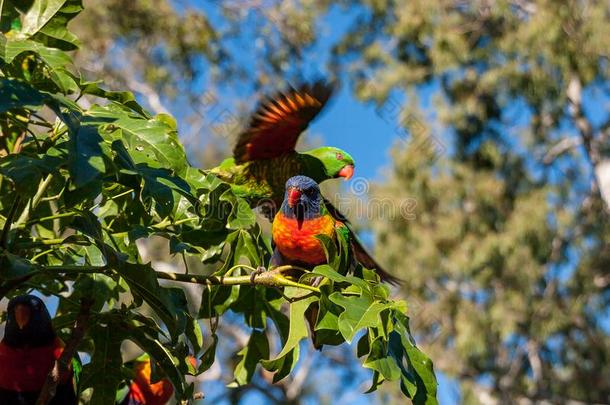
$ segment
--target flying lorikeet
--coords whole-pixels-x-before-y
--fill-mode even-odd
[[[325,146],[301,153],[294,150],[300,135],[325,106],[333,91],[333,86],[320,81],[310,85],[306,85],[281,93],[262,102],[251,118],[248,126],[239,136],[233,151],[233,157],[226,160],[210,171],[232,185],[233,190],[239,195],[249,200],[255,206],[262,200],[273,202],[277,208],[282,202],[284,185],[287,179],[303,172],[319,183],[325,180],[342,177],[348,180],[354,173],[354,160],[348,153],[338,148]]]
[[[10,299],[7,310],[7,319],[4,338],[0,343],[0,405],[34,405],[49,373],[53,367],[55,360],[59,358],[63,350],[64,344],[56,335],[51,322],[51,318],[43,301],[38,297],[31,295],[21,295]],[[69,374],[60,376],[60,382],[56,390],[56,394],[49,404],[56,405],[74,405],[78,403],[73,381],[73,371],[72,367]]]
[[[157,382],[151,384],[151,367],[150,358],[146,353],[134,360],[134,368],[135,376],[130,384],[128,393],[121,402],[121,405],[165,405],[173,395],[174,389],[171,383],[167,378],[163,378]]]
[[[272,229],[272,235],[275,248],[271,265],[293,264],[312,268],[317,265],[325,263],[327,259],[322,242],[315,236],[324,235],[331,239],[339,242],[338,246],[350,246],[348,261],[359,260],[354,250],[354,244],[355,236],[346,223],[336,219],[328,209],[320,191],[318,184],[311,178],[301,175],[290,178],[286,183],[284,200],[279,211],[274,218]],[[391,282],[397,282],[395,278],[388,274],[380,274],[381,278]],[[367,267],[365,263],[360,262],[363,266]],[[375,269],[379,275],[380,269]]]
[[[274,208],[266,212],[270,220],[282,203],[284,196],[284,185],[289,178],[301,174],[306,175],[318,183],[335,178],[352,178],[354,171],[354,160],[348,153],[338,148],[325,146],[301,153],[295,151],[295,146],[300,135],[323,108],[333,92],[333,86],[318,80],[313,84],[307,84],[277,95],[263,102],[252,116],[249,126],[239,136],[231,158],[227,159],[211,172],[232,185],[234,192],[250,201],[251,206],[256,206],[263,202],[271,202]],[[387,272],[370,256],[356,236],[349,223],[343,216],[329,201],[324,201],[330,215],[344,223],[350,233],[353,252],[359,262],[369,269],[376,269],[384,281],[397,284],[400,280]]]

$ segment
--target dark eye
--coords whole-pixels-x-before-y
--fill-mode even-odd
[[[340,153],[336,153],[336,159],[339,160],[343,160],[344,158],[344,156]]]

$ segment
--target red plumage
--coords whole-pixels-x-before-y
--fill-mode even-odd
[[[20,392],[35,391],[40,391],[49,372],[52,368],[56,359],[58,359],[63,351],[64,343],[58,338],[55,339],[51,345],[39,347],[31,347],[15,348],[7,346],[4,342],[0,342],[0,388],[2,389]],[[67,375],[59,382],[67,383],[72,375]]]

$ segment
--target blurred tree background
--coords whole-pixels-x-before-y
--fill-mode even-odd
[[[400,292],[408,298],[418,341],[441,372],[458,381],[462,403],[566,402],[603,403],[610,402],[610,80],[610,7],[606,1],[494,0],[476,1],[435,0],[285,1],[93,0],[85,2],[85,10],[71,25],[84,45],[77,55],[77,65],[111,85],[133,90],[154,113],[169,111],[180,121],[180,132],[192,159],[207,167],[227,155],[240,124],[262,92],[315,73],[339,78],[361,102],[374,103],[380,116],[389,117],[404,128],[391,150],[392,159],[381,181],[372,186],[369,200],[393,201],[396,208],[408,198],[418,202],[412,216],[375,215],[370,224],[379,260],[406,280]],[[256,384],[233,393],[235,402],[255,389],[277,403],[349,401],[353,372],[340,350],[326,361],[341,375],[335,385],[324,390],[314,384],[329,377],[307,363],[285,385],[269,389],[269,377],[262,374]],[[401,402],[387,388],[375,397],[380,403]],[[245,339],[238,325],[224,330],[227,340]],[[173,262],[156,248],[156,262]],[[216,369],[211,379],[222,378],[222,369]]]

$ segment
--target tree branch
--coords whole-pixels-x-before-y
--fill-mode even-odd
[[[294,266],[280,266],[261,273],[253,278],[249,275],[243,276],[216,276],[212,275],[208,276],[181,273],[157,272],[157,278],[183,282],[206,285],[261,285],[273,287],[294,287],[308,290],[316,293],[320,293],[319,288],[309,285],[296,282],[289,279],[283,275],[283,273],[296,270],[303,271],[304,269]]]
[[[36,403],[36,405],[47,405],[55,396],[57,387],[63,377],[70,373],[70,367],[72,359],[77,354],[77,349],[84,337],[89,321],[91,308],[94,300],[83,298],[81,302],[80,310],[78,314],[72,331],[71,336],[59,358],[55,362],[53,369],[49,373]]]
[[[296,271],[303,272],[308,270],[297,266],[287,265],[276,267],[270,270],[262,272],[255,277],[251,277],[251,275],[239,276],[198,275],[192,274],[156,271],[157,278],[181,282],[205,285],[222,285],[226,286],[241,285],[262,285],[272,287],[294,287],[308,290],[320,294],[319,288],[309,285],[296,282],[284,276],[284,273]],[[68,265],[61,265],[57,266],[40,266],[40,270],[44,271],[62,273],[103,273],[110,268],[106,266],[90,266]]]
[[[601,187],[605,187],[610,181],[603,179],[601,168],[602,158],[598,142],[596,142],[593,128],[590,122],[584,114],[582,107],[582,84],[579,77],[574,73],[571,78],[566,91],[567,97],[570,103],[570,113],[579,132],[588,159],[593,167],[594,179],[593,191],[604,201],[606,209],[610,213],[610,201],[608,198],[610,191],[601,189]]]
[[[556,144],[550,148],[543,158],[543,163],[548,165],[552,163],[556,158],[570,150],[582,144],[582,138],[571,137],[569,138],[565,138],[560,141]]]

